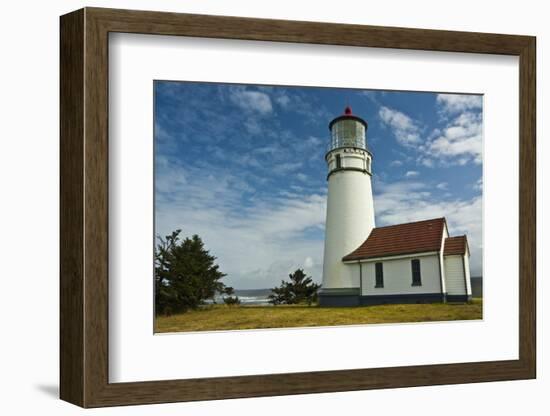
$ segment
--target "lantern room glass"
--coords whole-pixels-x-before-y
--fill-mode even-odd
[[[365,149],[366,151],[366,130],[364,124],[352,119],[346,119],[335,122],[332,126],[331,131],[331,141],[329,150],[344,147],[351,147]]]

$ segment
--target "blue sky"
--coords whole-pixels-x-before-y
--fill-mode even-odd
[[[367,145],[373,154],[373,184],[376,225],[380,226],[443,216],[447,218],[451,235],[467,233],[470,245],[472,275],[481,275],[482,187],[482,96],[474,95],[379,91],[348,89],[265,86],[212,83],[156,81],[154,85],[155,99],[155,224],[158,236],[181,228],[183,235],[199,234],[227,276],[226,283],[240,289],[273,287],[297,268],[304,268],[316,281],[321,282],[327,183],[324,156],[329,140],[328,123],[350,105],[354,113],[368,122]]]

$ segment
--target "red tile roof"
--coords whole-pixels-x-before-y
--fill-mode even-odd
[[[464,236],[449,237],[445,239],[444,250],[444,255],[462,255],[466,253],[467,239],[466,235],[462,235]]]
[[[366,259],[370,258],[435,251],[440,251],[443,233],[446,222],[445,217],[427,220],[375,228],[371,232],[367,239],[355,250],[349,254],[343,257],[343,261]]]

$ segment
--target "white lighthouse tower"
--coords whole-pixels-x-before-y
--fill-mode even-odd
[[[320,305],[339,306],[351,305],[357,302],[360,289],[359,277],[350,266],[343,263],[342,258],[362,244],[375,226],[371,177],[372,155],[368,150],[366,142],[367,122],[352,113],[352,109],[348,105],[342,115],[331,121],[329,125],[331,136],[330,144],[325,158],[328,166],[328,194],[326,218],[323,275],[322,286],[319,296]]]

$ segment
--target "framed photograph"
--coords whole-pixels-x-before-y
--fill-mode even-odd
[[[61,366],[60,398],[83,407],[93,407],[525,379],[536,377],[535,288],[536,206],[535,179],[535,37],[90,8],[61,16]]]

